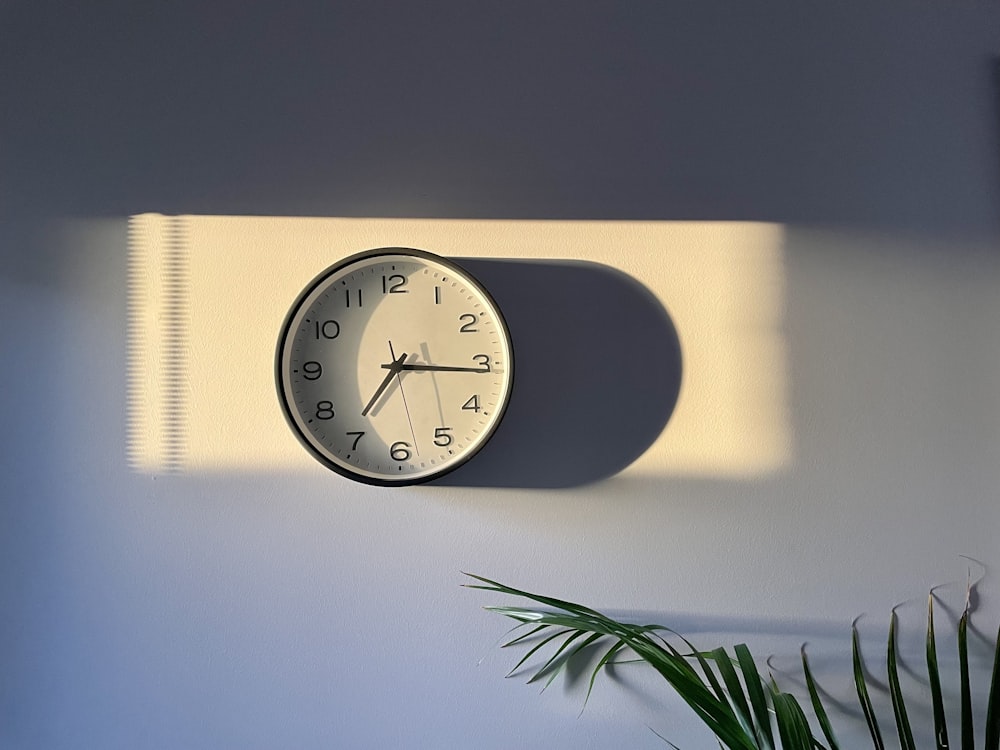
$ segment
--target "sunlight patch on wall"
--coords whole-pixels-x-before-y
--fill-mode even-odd
[[[793,458],[787,401],[788,369],[782,325],[784,298],[783,227],[775,224],[744,222],[589,222],[193,216],[146,214],[130,218],[128,453],[131,467],[140,472],[325,471],[305,453],[285,424],[275,394],[273,367],[276,338],[287,310],[302,288],[321,270],[353,252],[381,246],[410,246],[429,250],[442,256],[587,261],[618,268],[646,286],[668,311],[679,333],[683,357],[683,382],[677,406],[663,434],[626,472],[679,477],[755,477],[781,471]]]

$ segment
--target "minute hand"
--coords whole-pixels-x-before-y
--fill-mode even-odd
[[[397,365],[391,363],[380,365],[384,369],[391,369],[396,366],[399,370],[410,371],[427,371],[450,372],[469,372],[482,373],[489,372],[489,366],[475,367],[439,366],[439,365],[407,363]]]

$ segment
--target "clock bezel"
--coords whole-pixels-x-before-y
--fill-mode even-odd
[[[493,296],[477,277],[458,263],[429,251],[407,247],[378,247],[355,253],[326,268],[312,279],[295,299],[283,321],[278,339],[275,360],[275,381],[282,412],[293,433],[309,454],[327,468],[342,476],[364,484],[385,487],[413,486],[428,483],[447,475],[464,465],[481,451],[490,441],[503,420],[510,402],[515,383],[514,348],[508,324],[501,308]],[[505,365],[508,372],[505,391],[499,400],[490,424],[476,444],[464,450],[457,458],[441,468],[419,476],[405,475],[393,479],[390,475],[370,476],[333,461],[315,446],[296,420],[295,411],[286,398],[283,360],[285,348],[290,336],[292,324],[306,300],[331,277],[336,275],[346,267],[384,256],[405,256],[440,265],[463,280],[491,309],[495,316],[498,332],[503,338],[508,360]]]

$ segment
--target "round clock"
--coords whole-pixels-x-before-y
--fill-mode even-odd
[[[425,251],[403,248],[379,248],[348,257],[320,274],[302,291],[285,320],[277,346],[276,380],[279,399],[292,430],[312,455],[329,468],[345,476],[368,484],[401,485],[428,481],[458,467],[482,448],[500,423],[512,390],[513,360],[509,332],[498,306],[479,282],[456,264]]]

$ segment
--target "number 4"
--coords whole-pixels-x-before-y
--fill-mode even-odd
[[[470,410],[474,411],[478,413],[480,409],[479,395],[474,395],[469,398],[461,408],[464,410]]]

